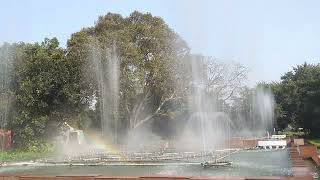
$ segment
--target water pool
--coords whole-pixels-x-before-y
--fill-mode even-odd
[[[109,165],[87,166],[57,166],[59,165],[51,166],[18,166],[11,167],[9,166],[0,168],[0,174],[11,175],[56,175],[54,176],[63,175],[96,175],[119,176],[142,176],[155,175],[200,176],[236,176],[240,177],[247,176],[289,176],[292,174],[291,169],[291,165],[289,161],[289,155],[287,150],[275,150],[271,151],[259,150],[249,150],[247,151],[242,151],[231,155],[230,160],[232,161],[232,165],[230,166],[214,168],[204,168],[199,165],[156,165],[148,166],[140,165],[136,166],[130,165]]]

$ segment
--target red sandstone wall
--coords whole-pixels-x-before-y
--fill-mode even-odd
[[[305,145],[304,144],[304,139],[299,139],[295,138],[293,141],[294,145],[299,146]]]
[[[305,159],[308,158],[312,158],[313,156],[317,156],[317,147],[314,145],[302,145],[304,146],[299,146],[300,156]]]
[[[1,149],[8,150],[10,150],[12,146],[12,132],[11,130],[7,131],[0,129],[0,145]]]
[[[244,147],[243,142],[243,140],[239,138],[233,138],[232,140],[231,138],[230,144],[231,148],[243,148]]]
[[[245,148],[249,148],[256,147],[258,144],[258,140],[254,139],[250,140],[252,139],[247,139],[246,141],[245,139],[243,143]]]
[[[258,140],[256,139],[248,139],[236,138],[232,138],[230,142],[230,143],[231,148],[252,148],[257,146],[258,144]]]
[[[317,151],[317,147],[314,145],[304,145],[302,146],[297,146],[299,147],[300,155],[303,159],[312,158],[313,161],[319,166],[320,166],[320,158]]]

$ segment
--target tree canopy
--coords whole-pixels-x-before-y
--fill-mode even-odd
[[[70,71],[67,60],[65,57],[65,50],[59,47],[58,39],[55,38],[51,39],[46,39],[41,44],[37,43],[33,44],[24,43],[14,44],[9,48],[13,49],[13,53],[9,54],[12,62],[9,77],[10,82],[11,108],[10,115],[7,128],[13,129],[15,142],[18,146],[26,146],[35,144],[39,141],[48,137],[52,131],[52,126],[54,127],[65,118],[75,115],[84,104],[82,100],[82,96],[79,95],[81,90],[78,87],[78,79]]]
[[[304,63],[305,64],[299,65],[283,75],[280,82],[271,84],[274,92],[277,104],[277,121],[280,129],[284,129],[289,125],[293,128],[304,128],[312,136],[319,136],[320,126],[320,65],[318,64],[316,65]]]

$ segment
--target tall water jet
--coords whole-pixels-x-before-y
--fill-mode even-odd
[[[201,132],[201,136],[197,136],[201,138],[203,150],[204,151],[206,151],[207,142],[205,134],[206,134],[204,126],[207,119],[207,111],[213,111],[213,108],[211,103],[206,103],[204,98],[205,94],[204,88],[206,72],[205,71],[203,59],[197,59],[195,58],[191,60],[192,80],[192,84],[193,92],[192,92],[190,97],[189,98],[189,109],[194,112],[190,112],[193,113],[200,113],[198,121],[200,121],[200,123],[201,131],[197,132]]]
[[[252,105],[253,103],[252,116],[253,127],[256,134],[256,135],[261,136],[268,136],[268,134],[272,133],[274,128],[274,103],[275,105],[273,93],[270,88],[258,87],[257,87],[254,95]]]
[[[191,60],[192,80],[191,87],[192,91],[189,96],[189,110],[191,115],[185,128],[183,135],[184,141],[183,139],[184,144],[188,144],[192,147],[198,146],[197,147],[201,146],[201,148],[196,148],[193,150],[209,151],[228,148],[228,143],[230,139],[230,125],[231,123],[226,113],[219,112],[218,101],[217,95],[206,86],[208,73],[206,66],[206,60],[202,58],[195,58]]]
[[[9,56],[10,52],[10,47],[6,44],[0,47],[0,128],[1,130],[5,129],[7,123],[7,119],[9,110],[9,71],[10,58]]]
[[[243,92],[242,99],[235,104],[234,103],[232,118],[235,124],[236,124],[233,135],[243,137],[262,137],[267,136],[273,132],[274,128],[274,114],[275,102],[273,94],[270,88],[264,87],[258,85],[256,88],[251,89],[247,89]]]
[[[0,132],[1,130],[3,134],[4,133],[7,127],[9,110],[10,103],[9,88],[10,75],[9,75],[11,67],[12,61],[10,54],[12,50],[8,44],[3,44],[5,45],[0,46]],[[3,150],[7,147],[4,146],[5,136],[1,135],[1,150]]]
[[[111,56],[109,61],[108,62],[108,66],[109,78],[108,82],[110,89],[111,94],[110,97],[111,108],[109,112],[110,116],[110,120],[111,118],[113,119],[114,129],[114,141],[117,142],[118,140],[118,132],[119,126],[118,128],[119,112],[118,110],[119,106],[119,88],[120,84],[119,80],[120,72],[120,65],[119,58],[116,51],[116,47],[114,44],[111,52]]]
[[[118,122],[119,91],[119,68],[120,64],[119,62],[119,58],[116,51],[117,51],[116,47],[113,43],[112,47],[104,51],[97,47],[91,48],[94,68],[95,73],[95,77],[98,85],[99,107],[101,122],[101,129],[102,135],[106,140],[110,141],[106,143],[117,143],[118,139]]]

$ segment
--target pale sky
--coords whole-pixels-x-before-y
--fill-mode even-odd
[[[320,63],[320,1],[302,0],[205,0],[78,0],[53,0],[49,1],[41,0],[0,0],[0,43],[21,41],[30,42],[42,41],[46,37],[57,37],[63,47],[72,33],[80,30],[84,27],[93,26],[98,17],[109,12],[119,13],[126,17],[134,10],[151,13],[156,16],[162,17],[181,37],[187,41],[193,52],[216,57],[225,61],[235,61],[247,66],[250,70],[248,83],[252,85],[260,81],[278,81],[281,75],[290,70],[295,66],[304,62],[313,63]]]

